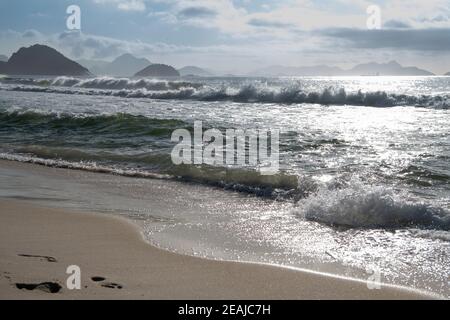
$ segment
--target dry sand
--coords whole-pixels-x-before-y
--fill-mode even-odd
[[[154,247],[145,242],[137,226],[122,218],[97,214],[90,214],[45,208],[24,202],[0,200],[0,299],[423,299],[431,296],[401,288],[382,285],[381,289],[369,290],[365,282],[351,280],[273,266],[245,263],[214,261],[167,252]],[[82,290],[69,290],[66,286],[66,269],[70,264],[81,267]],[[33,290],[18,289],[16,284],[37,284],[47,282],[59,284],[62,289],[57,293],[47,292],[53,285],[43,285]],[[96,282],[90,279],[95,276],[104,277],[104,281]]]

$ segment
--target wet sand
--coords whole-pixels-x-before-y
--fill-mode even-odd
[[[404,288],[383,285],[381,289],[369,290],[366,282],[334,277],[315,273],[259,264],[215,261],[172,253],[158,249],[145,242],[138,227],[124,218],[108,215],[83,213],[46,207],[22,201],[0,200],[0,299],[425,299],[431,296]],[[81,290],[69,290],[66,285],[67,277],[66,270],[69,265],[78,265],[81,270]]]

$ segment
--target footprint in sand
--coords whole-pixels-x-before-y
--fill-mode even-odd
[[[49,293],[57,293],[61,291],[62,287],[62,286],[55,282],[44,282],[36,284],[24,283],[16,283],[16,288],[21,289],[30,290],[30,291],[34,290],[38,290]]]
[[[105,282],[100,284],[102,285],[101,286],[106,288],[121,289],[123,288],[123,286],[119,284],[112,282]],[[106,280],[106,278],[104,277],[98,276],[94,276],[90,279],[94,282],[102,282]]]
[[[91,280],[95,282],[100,282],[106,280],[106,278],[98,276],[93,276],[95,277],[91,277]]]
[[[34,290],[38,290],[49,293],[56,293],[61,292],[62,286],[56,282],[43,282],[41,283],[15,283],[16,288],[21,289],[30,290],[30,291]],[[42,261],[51,262],[57,262],[56,258],[49,256],[42,255],[22,254],[18,254],[18,256],[28,258],[36,258]],[[11,277],[9,275],[4,277],[11,281]]]
[[[18,254],[18,256],[32,258],[37,258],[41,260],[42,260],[49,262],[57,262],[57,259],[53,257],[49,256],[36,255],[24,254]]]
[[[111,283],[113,282],[109,283],[109,282],[107,283],[101,284],[102,287],[117,289],[122,289],[123,287],[122,285],[115,283]]]

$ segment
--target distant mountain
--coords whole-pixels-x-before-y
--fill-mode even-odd
[[[8,65],[7,67],[7,62],[1,61],[0,62],[0,76],[1,74],[5,74],[7,73]]]
[[[26,48],[22,47],[9,58],[8,62],[0,62],[0,73],[15,75],[60,75],[83,76],[90,74],[89,70],[83,67],[79,64],[67,58],[53,48],[43,45],[37,44]]]
[[[273,66],[256,71],[251,75],[258,76],[350,76],[373,75],[398,76],[411,76],[418,75],[416,76],[434,75],[431,72],[414,67],[404,67],[395,61],[391,61],[391,62],[383,64],[373,62],[369,63],[356,65],[356,66],[349,70],[345,70],[338,67],[333,67],[325,65],[321,65],[309,67],[297,67]]]
[[[138,58],[128,53],[122,55],[118,57],[113,61],[108,63],[109,62],[100,61],[97,65],[93,65],[91,69],[92,72],[97,75],[104,75],[117,76],[128,77],[133,75],[147,66],[151,65],[150,61],[144,58]]]
[[[251,75],[260,76],[329,76],[344,75],[345,71],[337,67],[332,67],[325,65],[312,66],[304,67],[290,67],[275,65],[256,71]]]
[[[370,75],[393,76],[420,76],[435,75],[428,71],[414,67],[402,67],[399,63],[395,61],[391,61],[391,62],[383,64],[373,62],[365,64],[361,64],[356,66],[348,71],[351,75]]]
[[[448,72],[444,75],[446,76],[450,76],[450,72]]]
[[[180,74],[176,69],[171,66],[162,64],[153,64],[149,66],[140,71],[135,74],[136,77],[178,77],[181,75]]]
[[[0,62],[7,62],[8,61],[8,57],[4,55],[0,55]]]
[[[111,63],[112,62],[102,60],[98,60],[92,59],[94,60],[86,59],[79,59],[81,60],[77,60],[76,62],[90,70],[92,73],[96,74],[96,72],[94,70],[97,68],[102,68]]]
[[[212,73],[208,71],[198,67],[194,66],[187,66],[177,70],[181,76],[187,76],[191,75],[196,76],[201,76],[205,77],[212,76]]]

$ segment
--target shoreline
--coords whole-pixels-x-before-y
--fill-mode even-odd
[[[347,279],[271,265],[211,260],[174,253],[157,248],[145,241],[138,226],[125,218],[95,213],[91,214],[43,207],[21,201],[0,200],[0,299],[432,299],[438,297],[416,290],[383,284],[380,290],[369,290],[365,281]],[[69,265],[78,265],[81,269],[82,290],[67,290],[66,285],[67,276],[66,270]],[[17,288],[16,283],[35,284],[44,282],[58,283],[62,288],[59,293],[48,293],[45,288],[30,290]],[[102,277],[106,279],[99,282],[92,281],[90,277]]]

